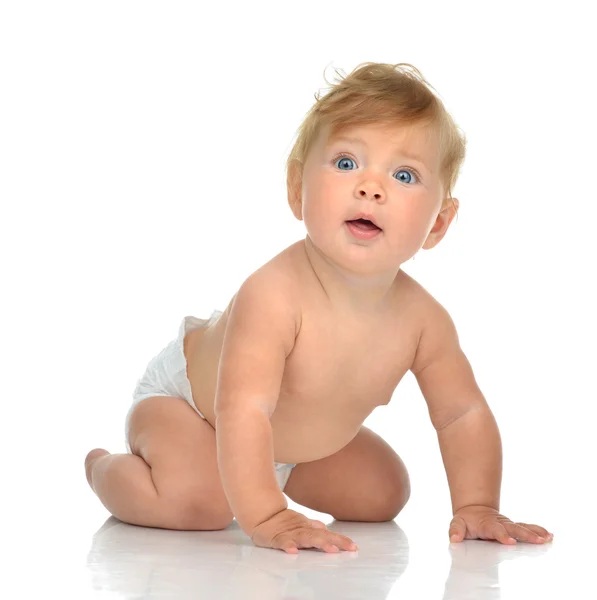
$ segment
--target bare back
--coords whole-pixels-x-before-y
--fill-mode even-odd
[[[367,416],[378,406],[388,404],[397,385],[413,364],[420,332],[420,320],[417,316],[417,300],[425,290],[402,270],[396,277],[395,305],[386,315],[368,319],[339,317],[326,301],[325,295],[312,270],[300,240],[286,249],[261,268],[282,271],[295,275],[301,297],[301,324],[292,353],[287,357],[277,405],[271,417],[275,461],[289,463],[307,462],[329,456],[343,447],[355,437]],[[233,298],[219,319],[207,328],[198,329],[186,335],[184,349],[187,360],[187,372],[196,406],[215,429],[214,406],[220,355]]]

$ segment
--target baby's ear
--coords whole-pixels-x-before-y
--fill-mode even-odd
[[[421,249],[430,249],[437,245],[445,235],[452,221],[456,215],[459,207],[459,201],[455,198],[450,198],[451,202],[444,208],[440,211],[430,232]]]
[[[298,160],[292,160],[288,168],[287,177],[287,185],[288,203],[295,217],[299,220],[303,220],[302,217],[302,165]]]

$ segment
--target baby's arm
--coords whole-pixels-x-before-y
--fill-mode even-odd
[[[328,530],[324,523],[314,520],[288,508],[286,498],[280,490],[275,477],[273,442],[270,418],[277,404],[287,356],[292,352],[301,321],[298,295],[286,276],[270,272],[257,271],[241,287],[232,306],[221,354],[215,405],[218,465],[224,490],[231,508],[241,528],[256,545],[296,553],[299,548],[315,548],[330,552],[357,549],[351,539],[341,534]]]
[[[499,509],[502,468],[502,452],[500,436],[493,414],[476,382],[471,366],[460,346],[456,329],[450,316],[444,307],[432,297],[426,297],[426,315],[414,365],[412,369],[428,406],[431,421],[437,433],[441,452],[450,488],[453,513],[465,506],[481,505]]]
[[[233,303],[223,343],[219,369],[215,406],[218,461],[223,487],[232,510],[241,528],[250,536],[256,526],[287,508],[288,504],[277,483],[275,475],[272,433],[270,419],[277,403],[286,359],[294,346],[296,331],[295,303],[277,281],[269,281],[265,274],[258,271],[243,283]]]
[[[502,448],[500,435],[494,416],[477,384],[471,367],[459,344],[458,336],[452,318],[441,304],[429,295],[424,303],[426,309],[424,323],[412,370],[428,405],[430,417],[437,434],[450,489],[453,513],[449,531],[451,542],[465,539],[495,539],[507,545],[519,540],[533,543],[542,543],[550,538],[549,532],[541,526],[513,522],[499,512],[502,465]]]

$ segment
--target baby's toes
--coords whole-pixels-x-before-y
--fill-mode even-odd
[[[91,474],[94,462],[98,458],[105,455],[110,454],[106,449],[97,448],[90,451],[87,455],[85,459],[85,465],[86,477],[89,484],[93,489],[91,478]]]

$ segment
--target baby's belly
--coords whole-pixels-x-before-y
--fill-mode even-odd
[[[380,398],[377,403],[369,396],[367,403],[351,401],[348,391],[336,394],[336,399],[330,399],[330,394],[315,394],[319,399],[314,399],[312,394],[302,394],[297,397],[290,394],[283,394],[272,416],[271,421],[275,461],[283,463],[297,463],[314,461],[335,453],[348,444],[357,434],[364,421],[377,405],[387,404],[387,399]],[[210,350],[204,335],[206,330],[196,330],[186,335],[184,352],[187,360],[187,373],[191,386],[194,404],[215,430],[215,395],[217,383],[219,353]],[[321,403],[320,396],[328,397],[325,407]]]
[[[275,461],[285,463],[297,463],[308,462],[321,459],[336,453],[349,443],[358,433],[365,419],[371,411],[355,414],[340,413],[336,414],[326,414],[304,411],[299,414],[283,413],[273,413],[271,420]]]
[[[356,436],[363,422],[371,411],[367,411],[362,414],[347,414],[345,410],[336,414],[323,414],[311,411],[283,410],[275,411],[271,418],[274,458],[275,462],[295,464],[317,460],[333,454],[341,449]],[[202,384],[192,385],[194,402],[211,425],[216,430],[215,409],[214,405],[215,395],[215,386],[205,386],[205,379]]]

